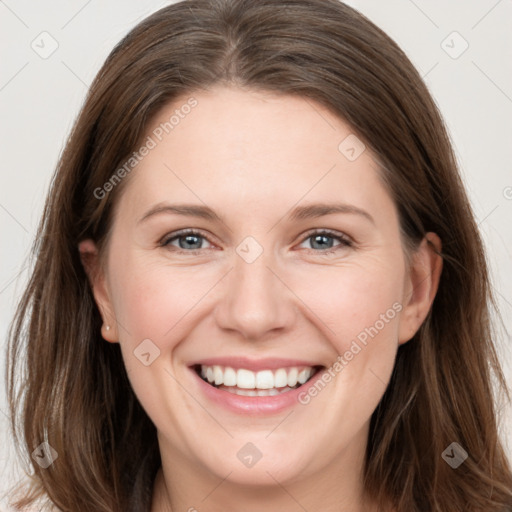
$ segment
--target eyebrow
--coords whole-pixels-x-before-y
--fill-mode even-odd
[[[191,216],[213,221],[218,221],[222,222],[222,219],[210,208],[206,206],[187,204],[175,204],[173,205],[165,203],[159,203],[147,212],[139,219],[138,224],[153,216],[164,213],[186,216]]]
[[[352,214],[361,216],[375,225],[375,219],[366,211],[353,205],[338,203],[331,204],[317,203],[313,204],[297,207],[290,212],[290,220],[301,220],[320,217],[332,214]]]
[[[375,225],[375,220],[368,212],[360,208],[350,204],[334,203],[330,204],[322,203],[316,203],[307,205],[295,207],[288,215],[291,221],[311,219],[333,214],[351,214],[361,216]],[[195,217],[213,221],[223,222],[220,216],[213,210],[207,206],[188,204],[177,204],[159,203],[153,207],[140,218],[138,224],[158,214],[172,214]]]

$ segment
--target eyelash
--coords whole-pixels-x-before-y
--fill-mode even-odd
[[[326,229],[321,230],[317,229],[307,233],[300,243],[301,244],[313,236],[322,235],[338,240],[341,243],[335,247],[321,250],[309,249],[308,250],[318,254],[326,255],[335,253],[339,249],[353,247],[353,241],[347,236],[341,233],[332,230]],[[189,235],[193,235],[206,240],[211,243],[206,236],[199,231],[192,229],[186,229],[167,235],[159,242],[159,246],[167,248],[172,247],[172,251],[179,254],[198,255],[205,249],[195,249],[187,250],[178,248],[174,246],[170,246],[170,242]]]

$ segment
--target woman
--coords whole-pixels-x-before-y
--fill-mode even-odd
[[[64,511],[295,511],[512,511],[512,474],[498,436],[491,378],[507,390],[492,341],[489,315],[492,299],[483,247],[441,118],[420,76],[394,42],[360,14],[336,0],[189,0],[164,8],[138,25],[112,52],[94,82],[58,166],[39,232],[36,264],[11,332],[9,382],[13,426],[22,425],[21,437],[35,470],[26,496],[16,502],[21,509],[40,496]]]

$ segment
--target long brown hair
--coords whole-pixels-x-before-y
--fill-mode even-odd
[[[149,511],[153,481],[160,462],[155,428],[130,388],[118,344],[105,343],[100,334],[101,319],[77,250],[78,241],[91,237],[103,251],[107,244],[113,209],[129,177],[98,200],[97,193],[138,146],[153,116],[172,99],[220,84],[300,96],[321,103],[348,123],[379,159],[381,173],[399,210],[400,226],[407,245],[413,247],[431,230],[442,238],[443,270],[438,292],[429,315],[413,339],[399,348],[392,379],[371,421],[365,468],[365,488],[379,503],[392,505],[398,512],[512,511],[512,474],[498,435],[493,379],[507,395],[506,384],[494,348],[490,312],[494,304],[483,245],[457,167],[443,121],[419,74],[394,42],[361,14],[336,0],[189,0],[165,7],[139,24],[116,46],[95,78],[60,160],[50,190],[34,248],[35,266],[10,331],[7,377],[13,430],[25,459],[45,440],[59,456],[46,470],[33,460],[29,484],[16,506],[26,506],[39,496],[47,496],[59,510],[76,512]],[[468,457],[456,470],[444,461],[441,453],[455,441],[466,450]]]

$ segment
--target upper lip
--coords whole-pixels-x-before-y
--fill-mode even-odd
[[[323,366],[317,363],[311,361],[286,358],[269,358],[253,359],[243,356],[232,356],[230,357],[217,357],[202,359],[195,362],[190,366],[204,365],[207,366],[213,366],[215,365],[240,369],[241,368],[253,371],[258,371],[268,369],[272,370],[281,368],[294,367],[308,367]]]

